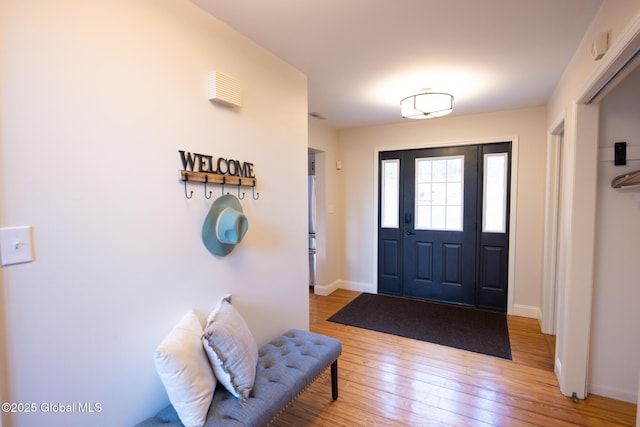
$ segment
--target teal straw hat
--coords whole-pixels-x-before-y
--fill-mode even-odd
[[[240,243],[248,228],[248,221],[242,210],[239,200],[233,195],[228,194],[220,197],[214,201],[204,221],[202,232],[202,239],[205,246],[212,255],[224,256],[230,253],[238,243]]]

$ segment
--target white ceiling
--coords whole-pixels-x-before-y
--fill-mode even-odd
[[[401,121],[399,103],[401,98],[419,92],[424,88],[452,93],[455,97],[453,115],[545,105],[603,0],[191,0],[196,4],[303,72],[308,76],[309,112],[316,112],[326,117],[326,123],[337,128],[342,128]]]

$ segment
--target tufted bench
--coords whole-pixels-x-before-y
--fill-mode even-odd
[[[306,331],[292,329],[259,349],[259,356],[254,387],[248,399],[244,404],[221,387],[217,386],[207,417],[205,427],[232,426],[266,426],[272,421],[310,385],[327,367],[331,366],[332,399],[336,400],[338,396],[337,360],[341,353],[342,347],[341,342],[336,339]],[[174,408],[170,405],[154,416],[140,423],[135,427],[153,427],[157,426],[176,427],[183,427]]]

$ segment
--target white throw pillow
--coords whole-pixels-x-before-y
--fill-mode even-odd
[[[242,316],[230,303],[230,295],[222,299],[214,311],[210,315],[202,337],[205,350],[218,381],[233,395],[245,402],[253,387],[257,368],[258,352],[256,341]]]
[[[164,385],[171,403],[185,427],[200,427],[205,423],[208,410],[212,400],[215,387],[217,382],[203,348],[201,339],[203,328],[194,311],[190,310],[172,330],[155,351],[154,358],[157,371]]]

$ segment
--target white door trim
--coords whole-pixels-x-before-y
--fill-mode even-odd
[[[543,274],[541,319],[540,323],[543,334],[556,335],[556,308],[558,260],[559,229],[558,220],[560,190],[562,141],[564,132],[564,121],[556,127],[549,136],[547,142],[547,155],[544,228]]]
[[[564,214],[569,220],[567,235],[565,283],[563,293],[559,296],[557,313],[561,320],[558,325],[556,347],[556,372],[561,392],[568,397],[574,394],[579,398],[586,398],[587,392],[589,349],[591,328],[591,302],[593,291],[593,261],[595,246],[596,176],[594,172],[597,168],[599,107],[597,102],[623,78],[628,71],[638,64],[638,58],[623,71],[621,67],[634,57],[633,52],[640,48],[640,16],[636,16],[604,58],[593,77],[586,83],[580,96],[568,106],[564,141],[568,148],[567,171],[567,196],[569,200],[568,211]]]

